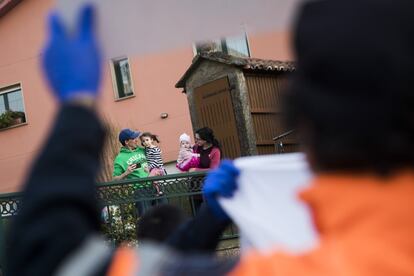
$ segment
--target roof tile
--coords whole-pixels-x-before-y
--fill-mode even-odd
[[[230,55],[225,54],[221,52],[216,52],[212,51],[210,52],[203,52],[195,56],[190,66],[180,80],[177,82],[176,87],[184,87],[187,79],[193,72],[200,62],[202,60],[208,60],[230,65],[241,68],[244,70],[261,71],[295,71],[295,66],[294,62],[288,61],[281,61],[262,59],[246,57],[241,57]]]

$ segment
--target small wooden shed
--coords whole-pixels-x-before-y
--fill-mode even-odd
[[[206,126],[212,128],[222,145],[223,154],[224,158],[235,158],[241,156],[275,153],[275,143],[272,139],[290,131],[283,126],[280,107],[281,90],[286,82],[286,74],[294,70],[294,64],[290,62],[231,56],[220,52],[205,52],[195,56],[192,63],[180,80],[176,84],[176,88],[182,88],[188,99],[193,129],[197,129]]]

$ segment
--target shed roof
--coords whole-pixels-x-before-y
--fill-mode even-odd
[[[255,58],[243,57],[239,57],[225,54],[221,52],[203,52],[196,55],[193,60],[191,65],[180,79],[175,86],[177,88],[184,88],[187,80],[200,64],[204,60],[208,60],[217,62],[233,66],[240,68],[244,70],[261,71],[291,71],[295,70],[295,66],[293,62],[289,61],[281,61],[261,59]]]
[[[21,2],[23,0],[0,0],[0,17],[4,15],[17,5],[17,4]]]

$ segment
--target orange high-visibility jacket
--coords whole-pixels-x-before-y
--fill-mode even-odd
[[[326,175],[317,177],[311,188],[301,194],[301,198],[311,207],[315,223],[320,235],[319,245],[313,251],[294,256],[279,251],[269,255],[264,255],[254,252],[243,257],[239,265],[231,272],[231,276],[285,275],[294,276],[304,275],[308,276],[319,275],[364,275],[386,276],[397,275],[414,275],[414,172],[405,172],[397,175],[385,178],[373,176],[362,176],[358,177]]]

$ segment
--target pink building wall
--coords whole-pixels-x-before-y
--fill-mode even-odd
[[[27,124],[7,130],[0,130],[0,193],[16,191],[20,189],[21,184],[34,158],[39,151],[48,129],[56,111],[56,105],[41,74],[40,59],[41,48],[45,38],[45,19],[52,4],[53,0],[24,0],[0,19],[0,88],[16,83],[21,83],[27,120]],[[120,128],[129,127],[144,131],[150,131],[160,136],[165,161],[174,161],[178,151],[178,136],[183,132],[192,133],[191,125],[186,97],[179,89],[173,88],[176,82],[189,66],[193,57],[192,45],[185,49],[173,50],[169,52],[142,56],[130,57],[131,70],[134,87],[135,97],[115,102],[109,62],[105,68],[101,99],[99,103],[99,112]],[[275,32],[265,34],[249,35],[250,52],[253,57],[286,60],[291,59],[288,43],[289,38],[287,32]],[[169,114],[168,119],[161,119],[160,114],[164,112]]]

